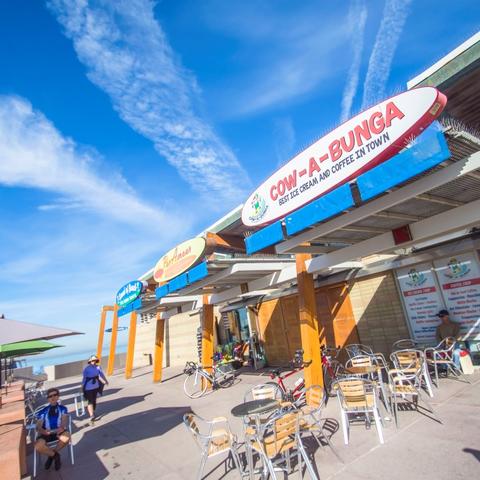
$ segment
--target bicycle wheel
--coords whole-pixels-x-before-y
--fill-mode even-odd
[[[206,392],[208,385],[206,380],[197,371],[187,376],[184,382],[184,391],[187,396],[191,398],[198,398],[202,396]]]

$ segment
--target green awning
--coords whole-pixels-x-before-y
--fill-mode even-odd
[[[61,347],[61,345],[57,345],[43,340],[32,340],[30,341],[19,342],[0,345],[0,357],[17,357],[21,356],[41,353],[49,350],[55,348]]]

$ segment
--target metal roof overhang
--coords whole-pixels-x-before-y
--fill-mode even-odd
[[[284,258],[280,258],[273,256],[253,256],[249,257],[217,259],[206,262],[207,275],[199,280],[186,285],[172,293],[169,293],[160,299],[160,305],[162,305],[162,301],[168,302],[175,301],[176,295],[178,295],[182,298],[189,298],[201,295],[211,295],[211,303],[220,304],[221,293],[228,290],[231,294],[228,298],[240,297],[244,292],[243,285],[248,284],[257,279],[275,273],[282,271],[286,266],[294,264],[295,259],[288,257]]]
[[[381,253],[387,253],[451,233],[480,226],[480,217],[478,213],[480,206],[480,141],[467,135],[458,134],[447,138],[452,156],[427,173],[418,176],[402,186],[389,190],[379,197],[350,210],[332,219],[305,231],[277,245],[276,250],[280,253],[295,253],[299,246],[313,254],[320,254],[308,262],[308,272],[316,273],[343,262],[357,260],[370,255]],[[399,245],[395,243],[392,230],[408,224],[413,240]],[[325,253],[318,249],[329,245],[330,251]],[[337,249],[334,242],[343,242]]]
[[[348,210],[331,219],[307,229],[274,246],[278,253],[311,253],[315,256],[307,264],[309,273],[326,275],[353,268],[360,268],[364,257],[384,253],[395,253],[399,250],[429,240],[439,240],[448,234],[463,234],[474,227],[480,227],[480,140],[465,132],[456,132],[451,128],[446,135],[450,153],[449,157],[428,171],[418,175],[397,187],[392,188],[369,201]],[[296,281],[296,265],[292,264],[248,282],[248,290],[254,290],[278,287],[289,283],[293,285]],[[396,245],[391,230],[408,224],[412,235],[412,241]],[[239,296],[239,289],[232,288],[212,295],[212,303],[221,303]]]

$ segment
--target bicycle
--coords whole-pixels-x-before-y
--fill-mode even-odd
[[[311,364],[311,361],[305,362],[303,360],[303,350],[296,350],[294,358],[289,365],[275,369],[270,372],[270,378],[276,382],[267,382],[267,384],[275,386],[280,391],[283,401],[288,401],[296,408],[300,407],[305,401],[305,382],[303,377],[298,378],[291,389],[286,387],[284,380],[303,370]],[[290,372],[282,376],[282,371]]]
[[[225,388],[232,386],[235,380],[235,374],[233,368],[230,364],[225,364],[213,365],[211,374],[195,362],[190,361],[185,363],[184,374],[187,375],[184,382],[184,391],[187,396],[191,398],[200,398],[207,390],[209,384],[211,384],[212,389]]]
[[[343,365],[337,360],[337,358],[340,352],[340,348],[328,347],[322,344],[321,349],[321,353],[322,367],[325,390],[329,396],[333,395],[335,392],[332,391],[332,385],[337,379],[339,375],[344,369]]]

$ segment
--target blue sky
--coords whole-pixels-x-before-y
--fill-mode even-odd
[[[73,328],[86,332],[86,336],[62,340],[71,349],[94,349],[101,305],[113,303],[115,292],[128,281],[152,267],[165,250],[194,235],[243,201],[255,186],[302,148],[366,105],[405,88],[405,83],[479,30],[480,10],[475,0],[448,2],[429,0],[276,1],[168,0],[153,2],[146,0],[63,0],[10,2],[0,1],[0,311],[11,318]]]

